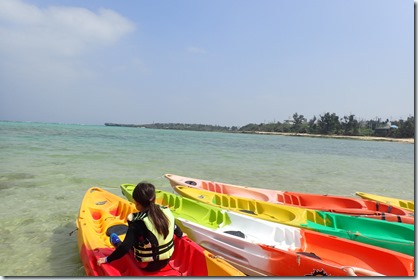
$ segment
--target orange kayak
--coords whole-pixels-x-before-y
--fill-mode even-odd
[[[281,204],[316,210],[364,217],[395,222],[414,224],[414,212],[392,205],[375,201],[349,197],[332,195],[324,194],[326,195],[299,192],[281,191],[269,189],[256,188],[217,182],[212,181],[180,176],[172,174],[163,175],[168,179],[173,187],[180,185],[230,195],[253,199],[272,203]]]
[[[110,244],[109,236],[112,232],[117,233],[123,241],[127,230],[127,215],[137,211],[134,204],[114,194],[99,188],[93,187],[88,189],[81,204],[79,214],[76,221],[78,232],[77,238],[79,253],[87,275],[92,276],[172,276],[244,276],[246,275],[221,258],[219,258],[203,248],[186,236],[180,238],[174,237],[175,251],[169,263],[159,271],[149,272],[142,270],[138,267],[137,262],[131,254],[127,254],[121,258],[110,263],[106,263],[99,266],[96,264],[98,258],[106,256],[110,254],[114,251],[114,247]]]

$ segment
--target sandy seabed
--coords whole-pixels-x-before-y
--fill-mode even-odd
[[[357,136],[335,135],[326,135],[316,134],[298,133],[294,133],[274,132],[253,132],[256,134],[280,135],[287,136],[296,136],[307,137],[326,138],[347,139],[361,140],[368,141],[382,141],[397,142],[410,144],[414,144],[414,138],[395,138],[383,137],[361,136]]]

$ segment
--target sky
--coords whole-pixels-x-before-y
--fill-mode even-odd
[[[0,120],[102,125],[106,122],[133,124],[168,123],[204,124],[239,127],[251,123],[282,122],[297,113],[309,120],[329,112],[342,117],[353,114],[359,120],[383,119],[398,120],[414,116],[414,2],[410,0],[221,0],[149,0],[0,0]]]

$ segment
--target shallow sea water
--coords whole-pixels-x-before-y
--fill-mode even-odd
[[[6,276],[85,276],[78,252],[76,234],[68,235],[76,228],[75,223],[81,201],[87,189],[95,185],[122,196],[119,186],[124,183],[135,184],[142,180],[147,180],[162,190],[171,191],[170,183],[162,176],[167,173],[247,186],[314,193],[353,196],[356,191],[360,191],[413,200],[415,192],[414,177],[414,145],[402,143],[284,136],[162,130],[116,127],[59,124],[0,122],[0,189],[1,197],[0,274]]]

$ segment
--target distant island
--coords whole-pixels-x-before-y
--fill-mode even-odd
[[[410,143],[414,143],[415,133],[415,123],[414,116],[410,116],[406,121],[401,119],[396,121],[382,120],[377,118],[373,120],[356,120],[355,115],[345,116],[341,119],[334,113],[327,113],[316,118],[315,116],[309,121],[302,115],[295,113],[293,117],[283,122],[275,122],[255,124],[251,123],[241,127],[234,126],[230,127],[226,126],[199,124],[169,123],[133,124],[105,123],[105,126],[111,126],[141,128],[182,130],[199,131],[264,134],[319,137],[355,139],[381,141],[394,141]]]
[[[140,125],[130,124],[126,124],[110,123],[105,123],[105,126],[111,126],[126,127],[143,127]]]
[[[171,123],[164,123],[142,124],[127,124],[109,123],[105,123],[105,126],[109,126],[130,127],[140,128],[163,129],[185,130],[200,131],[221,131],[225,132],[227,131],[229,132],[238,131],[238,127],[215,126],[215,125],[193,124]]]

